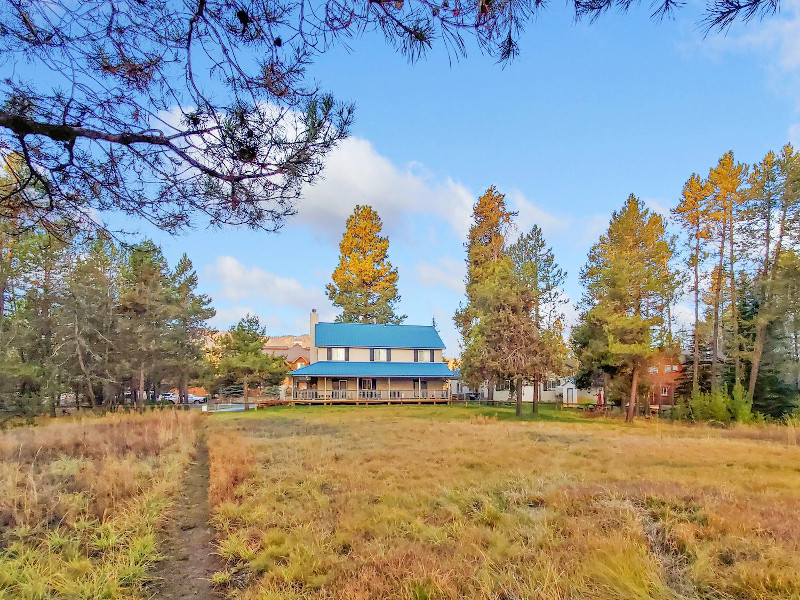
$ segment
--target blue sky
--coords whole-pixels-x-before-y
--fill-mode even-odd
[[[212,325],[225,329],[248,311],[260,315],[271,334],[306,333],[310,308],[318,308],[324,321],[336,316],[323,291],[338,260],[338,246],[346,218],[356,204],[372,204],[382,216],[390,242],[390,258],[399,271],[400,309],[411,324],[427,324],[436,317],[450,356],[459,354],[452,315],[463,297],[464,243],[472,203],[489,185],[496,185],[519,215],[520,232],[538,222],[569,275],[566,292],[576,301],[580,295],[578,275],[589,248],[631,192],[656,210],[666,211],[677,202],[683,183],[694,170],[704,174],[726,150],[733,150],[740,161],[753,162],[790,140],[800,145],[800,2],[793,0],[775,18],[734,28],[725,36],[702,37],[696,5],[678,12],[675,20],[653,23],[645,6],[625,15],[607,14],[592,25],[574,23],[569,9],[552,4],[527,30],[520,42],[521,56],[505,69],[476,50],[451,63],[441,44],[414,66],[372,34],[326,53],[312,67],[312,76],[339,99],[354,101],[357,109],[353,135],[332,154],[321,183],[306,190],[297,214],[279,234],[229,229],[198,229],[173,237],[141,228],[162,245],[171,263],[185,250],[198,268],[201,290],[212,295],[218,314]]]

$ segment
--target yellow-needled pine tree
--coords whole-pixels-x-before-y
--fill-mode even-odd
[[[648,210],[639,199],[631,195],[620,210],[613,213],[608,229],[593,246],[580,276],[585,289],[583,301],[585,309],[573,334],[579,359],[588,367],[595,361],[600,366],[614,365],[618,374],[629,375],[631,382],[626,421],[633,420],[637,405],[639,381],[647,361],[657,349],[658,329],[664,327],[665,281],[672,279],[670,265],[673,249],[661,216]]]
[[[718,365],[719,361],[719,332],[722,304],[726,299],[730,311],[731,337],[729,344],[734,364],[734,375],[735,383],[740,383],[742,369],[739,334],[736,276],[736,263],[737,259],[735,239],[736,227],[740,217],[741,206],[746,199],[744,186],[747,176],[747,166],[736,162],[732,151],[728,151],[719,160],[717,166],[710,170],[708,179],[712,187],[712,209],[710,213],[714,225],[713,229],[719,242],[718,262],[714,285],[714,331],[712,341],[712,370],[711,374],[712,390],[719,385]],[[728,270],[728,299],[723,298],[726,258]]]
[[[340,246],[340,261],[332,276],[332,281],[327,287],[327,293],[332,303],[342,309],[336,320],[342,322],[388,324],[399,324],[405,319],[405,315],[398,315],[395,311],[395,305],[400,299],[397,289],[398,271],[391,264],[388,257],[389,239],[382,235],[382,221],[377,212],[369,205],[357,205],[347,221],[345,231]]]
[[[685,265],[692,271],[692,289],[694,297],[693,356],[692,379],[692,390],[695,395],[699,392],[699,364],[700,280],[702,264],[708,256],[705,245],[711,234],[709,220],[710,200],[713,189],[709,181],[701,178],[696,174],[692,174],[684,186],[680,203],[672,212],[684,234],[684,241],[688,251]]]

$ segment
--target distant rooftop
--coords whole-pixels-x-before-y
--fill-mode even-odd
[[[441,349],[445,347],[436,329],[432,326],[344,323],[333,323],[321,322],[315,325],[315,345],[325,347],[345,346],[350,347],[381,348],[406,348]]]

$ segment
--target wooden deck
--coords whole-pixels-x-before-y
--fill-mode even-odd
[[[342,399],[321,398],[291,398],[281,404],[296,405],[382,405],[405,404],[449,404],[452,402],[450,398],[353,398]]]

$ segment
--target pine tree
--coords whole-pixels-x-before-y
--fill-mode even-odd
[[[492,312],[493,305],[503,288],[508,288],[511,279],[503,280],[503,272],[511,276],[512,266],[504,250],[506,235],[511,225],[515,213],[508,211],[504,196],[492,185],[473,207],[472,224],[469,231],[466,247],[467,251],[466,304],[460,306],[454,317],[454,322],[461,332],[463,350],[462,357],[461,374],[471,387],[478,388],[484,381],[489,380],[489,395],[492,400],[495,382],[499,376],[500,360],[495,358],[489,345],[485,325],[481,327],[481,320]]]
[[[693,173],[684,186],[681,203],[672,211],[676,218],[686,237],[685,241],[688,252],[686,263],[692,274],[692,288],[694,299],[694,323],[692,336],[693,342],[692,390],[694,394],[699,392],[699,351],[700,337],[699,329],[700,319],[700,277],[702,266],[708,254],[705,248],[705,243],[709,238],[711,233],[708,218],[710,207],[709,203],[712,192],[712,187],[710,183]]]
[[[630,375],[631,383],[626,421],[634,418],[638,396],[639,381],[645,362],[654,352],[653,331],[664,326],[663,307],[665,302],[663,280],[672,277],[669,266],[672,250],[662,218],[646,209],[639,199],[631,195],[620,211],[613,214],[607,231],[591,249],[587,263],[581,273],[581,279],[586,289],[583,303],[587,307],[581,321],[592,326],[588,329],[600,338],[596,344],[589,337],[585,346],[596,346],[593,353],[595,361],[601,356]],[[585,326],[580,333],[585,335]]]
[[[564,316],[562,308],[567,301],[562,289],[567,274],[557,265],[552,249],[547,245],[540,227],[535,224],[530,231],[522,236],[508,248],[508,254],[514,264],[514,273],[519,284],[529,292],[531,298],[533,323],[539,343],[539,355],[536,360],[531,362],[535,367],[532,377],[534,392],[532,407],[533,413],[538,412],[539,384],[550,373],[555,373],[561,370],[567,352],[562,333]]]
[[[146,398],[146,377],[150,374],[150,383],[156,383],[160,378],[157,373],[164,364],[164,335],[169,319],[169,281],[167,264],[159,248],[151,241],[147,240],[133,247],[129,253],[127,263],[123,268],[120,294],[121,334],[124,339],[123,347],[128,363],[129,371],[135,382],[135,401],[139,406]]]
[[[206,322],[215,315],[215,311],[211,306],[211,300],[207,295],[195,293],[198,281],[197,275],[188,256],[184,253],[172,272],[169,279],[171,298],[170,306],[172,323],[169,329],[169,352],[177,371],[180,402],[187,403],[189,378],[199,376],[206,367],[202,345],[202,336],[206,328]]]
[[[785,145],[779,158],[770,151],[760,163],[754,166],[749,179],[750,187],[745,213],[745,231],[751,248],[761,254],[755,258],[758,265],[755,277],[756,310],[754,315],[755,329],[748,388],[751,397],[755,397],[757,382],[765,347],[768,343],[767,334],[771,324],[781,316],[781,308],[776,301],[775,288],[780,271],[781,260],[788,241],[790,246],[797,241],[796,224],[800,218],[800,194],[796,182],[800,177],[800,158],[791,145]]]
[[[727,304],[730,311],[731,337],[729,344],[733,355],[735,379],[737,384],[741,379],[741,358],[737,310],[735,269],[737,260],[735,242],[735,231],[741,205],[745,198],[743,185],[746,178],[747,166],[736,162],[730,150],[720,158],[716,167],[710,170],[708,180],[712,187],[712,209],[709,213],[714,226],[713,231],[719,240],[718,265],[713,274],[714,280],[714,328],[712,342],[712,389],[718,385],[718,372],[721,308],[724,300],[722,296],[725,285],[725,259],[727,258],[728,274],[727,272],[728,293]]]
[[[62,342],[59,353],[69,372],[68,377],[73,388],[84,390],[91,406],[102,403],[114,407],[120,379],[123,375],[118,304],[121,253],[106,236],[99,234],[84,246],[75,248],[76,255],[65,289],[60,312],[57,319]]]
[[[370,206],[357,205],[346,223],[346,229],[340,244],[340,261],[332,276],[332,282],[327,287],[327,294],[333,304],[341,308],[342,312],[336,319],[340,322],[400,324],[406,317],[395,313],[395,305],[400,299],[397,289],[398,273],[388,260],[389,239],[381,235],[382,222],[377,212]]]
[[[263,346],[266,339],[266,329],[260,322],[257,316],[248,314],[235,325],[230,328],[227,335],[223,338],[221,346],[221,357],[217,368],[219,376],[243,383],[245,410],[249,410],[249,384],[254,383],[266,383],[274,385],[280,383],[289,371],[282,357],[266,354],[263,350]]]

